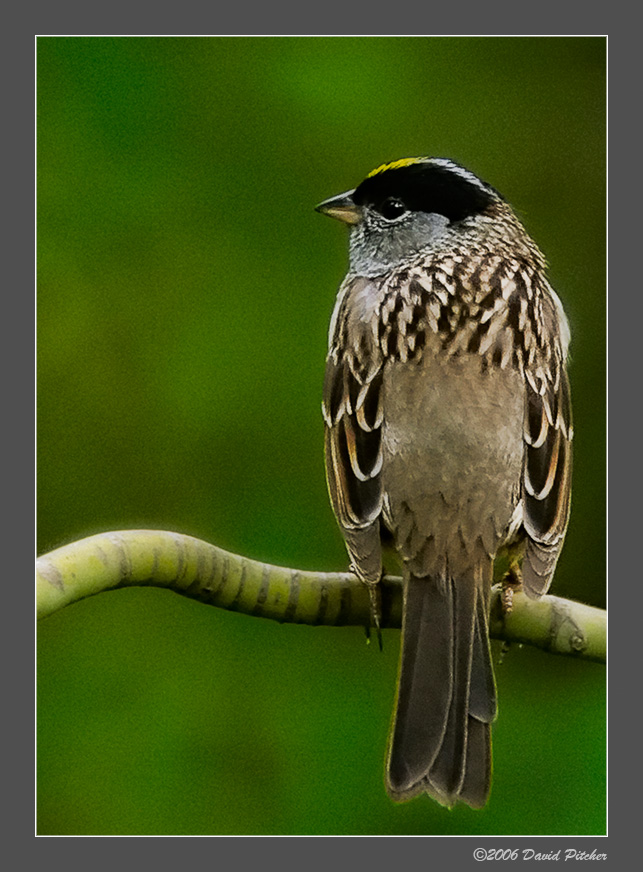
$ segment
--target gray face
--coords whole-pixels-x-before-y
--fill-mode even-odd
[[[447,160],[426,158],[398,161],[372,172],[355,190],[327,199],[316,210],[350,224],[350,270],[352,274],[371,278],[383,275],[420,257],[431,256],[480,242],[481,237],[499,236],[493,226],[498,225],[499,211],[505,210],[505,219],[511,214],[498,193],[465,169]],[[518,236],[525,237],[522,229],[518,227]]]
[[[351,228],[350,243],[350,269],[352,273],[364,276],[375,276],[386,272],[400,264],[406,262],[419,252],[430,252],[438,249],[445,244],[451,235],[449,228],[450,222],[445,216],[434,213],[408,212],[392,220],[388,220],[370,208],[365,206],[362,220]]]
[[[478,235],[486,231],[484,219],[492,205],[503,203],[500,195],[467,170],[447,160],[429,158],[396,162],[372,173],[353,191],[325,202],[320,209],[351,225],[350,252],[350,267],[353,274],[371,277],[383,274],[414,259],[416,255],[430,255],[462,244],[475,228]]]

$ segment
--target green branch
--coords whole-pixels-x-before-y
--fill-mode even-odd
[[[321,625],[369,625],[370,603],[367,588],[351,573],[308,572],[273,566],[230,553],[201,540],[179,533],[138,530],[100,534],[66,545],[39,558],[37,562],[37,612],[39,618],[45,617],[69,604],[97,593],[122,587],[145,586],[163,587],[208,604],[282,622]],[[531,600],[521,593],[515,594],[512,613],[502,617],[499,591],[496,586],[493,593],[490,630],[492,637],[535,646],[553,653],[575,656],[600,662],[606,660],[606,613],[602,610],[552,596]],[[402,586],[400,578],[386,576],[382,583],[382,627],[401,627]]]

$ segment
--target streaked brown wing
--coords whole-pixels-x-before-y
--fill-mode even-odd
[[[546,592],[550,584],[563,543],[569,518],[571,489],[573,431],[569,382],[563,362],[557,357],[541,379],[527,377],[526,414],[524,436],[526,447],[523,480],[524,527],[528,537],[523,566],[523,586],[529,596],[538,597]]]
[[[379,519],[382,508],[381,473],[382,460],[381,437],[382,411],[381,404],[382,364],[380,352],[372,347],[373,339],[364,331],[361,336],[356,335],[354,345],[347,345],[343,340],[345,328],[342,318],[348,307],[339,303],[336,327],[337,335],[327,358],[323,398],[323,411],[325,423],[325,450],[326,472],[331,502],[346,542],[355,570],[362,579],[371,583],[379,581],[381,574],[381,557]]]

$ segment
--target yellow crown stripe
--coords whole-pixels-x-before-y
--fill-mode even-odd
[[[368,174],[367,179],[389,170],[393,170],[399,168],[423,162],[427,159],[426,158],[420,157],[414,157],[412,158],[408,158],[400,159],[390,163],[379,166]]]

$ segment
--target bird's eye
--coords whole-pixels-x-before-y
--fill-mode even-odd
[[[383,217],[388,220],[392,220],[399,217],[405,213],[407,209],[403,202],[399,198],[393,197],[387,197],[381,204],[378,209],[378,210]]]

